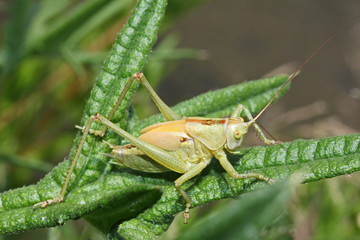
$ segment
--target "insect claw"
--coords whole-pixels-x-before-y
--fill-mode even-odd
[[[184,220],[184,224],[185,224],[189,223],[187,221],[190,217],[190,210],[191,204],[187,203],[186,206],[185,210],[183,214]]]
[[[33,205],[32,209],[35,210],[35,208],[39,207],[37,206],[43,206],[41,205],[45,202],[40,202],[38,203]]]
[[[275,180],[271,179],[272,178],[268,178],[267,177],[266,182],[272,185],[275,184]]]
[[[41,208],[44,208],[55,203],[59,203],[63,201],[63,197],[54,197],[56,198],[46,200],[33,205],[32,209],[35,210],[36,207],[41,206]]]
[[[190,213],[185,210],[185,212],[183,214],[184,220],[184,224],[187,224],[188,223],[187,220],[188,219],[190,218]]]

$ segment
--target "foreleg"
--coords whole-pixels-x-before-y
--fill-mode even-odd
[[[231,115],[231,119],[235,119],[239,118],[243,110],[246,117],[247,117],[250,123],[253,122],[252,124],[255,129],[258,133],[260,137],[261,140],[266,144],[273,144],[280,143],[280,142],[275,140],[269,139],[266,137],[264,133],[259,126],[254,120],[251,114],[251,113],[247,107],[241,104],[239,104]]]

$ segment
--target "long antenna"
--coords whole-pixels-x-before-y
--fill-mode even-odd
[[[294,79],[294,78],[299,72],[315,55],[331,41],[340,33],[360,17],[360,14],[358,14],[343,25],[333,34],[324,42],[304,61],[288,79],[285,83],[278,91],[274,96],[267,104],[256,116],[251,122],[255,122],[269,106],[277,97],[283,89],[287,86],[290,81]]]

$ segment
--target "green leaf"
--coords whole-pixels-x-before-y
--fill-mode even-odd
[[[191,239],[193,240],[198,239],[239,239],[246,240],[261,239],[262,230],[270,223],[281,215],[286,203],[290,200],[291,186],[290,181],[284,181],[273,186],[268,187],[250,194],[246,194],[239,200],[230,202],[223,208],[217,209],[207,216],[196,222],[188,228],[179,236],[178,240]]]
[[[3,69],[0,69],[0,74],[5,74],[9,72],[13,65],[23,57],[25,49],[23,39],[27,39],[26,38],[28,31],[28,24],[31,19],[30,8],[31,3],[27,0],[17,0],[12,3],[11,9],[11,18],[6,30],[6,35],[2,58],[0,63],[4,64]],[[0,78],[0,87],[2,84],[3,79]]]
[[[139,1],[131,16],[116,40],[100,74],[92,90],[90,98],[87,104],[81,125],[92,115],[98,112],[107,115],[114,104],[126,80],[135,72],[140,72],[146,63],[146,59],[155,41],[159,26],[165,12],[166,0],[154,0],[144,1]],[[32,213],[31,204],[51,198],[57,195],[60,189],[70,161],[64,161],[35,186],[31,186],[26,188],[10,191],[1,195],[0,206],[1,218],[0,232],[14,232],[39,227],[47,227],[56,225],[65,222],[62,220],[78,216],[75,209],[71,208],[65,214],[59,209],[51,214],[52,218],[49,220],[34,223],[28,216],[43,218],[41,211],[36,211]],[[98,155],[107,147],[96,138],[89,137],[82,152],[69,188],[69,195],[74,189],[85,185],[100,179],[110,171],[108,160],[104,156]],[[128,116],[128,110],[132,93],[137,87],[135,83],[130,90],[126,98],[118,112],[114,117],[114,121],[121,123],[122,126],[126,126]],[[72,158],[80,139],[80,134],[75,138],[75,143],[68,158]],[[107,139],[114,138],[114,134],[109,133]],[[89,212],[83,211],[82,215]],[[57,209],[57,205],[53,210]]]
[[[227,155],[235,168],[239,172],[253,172],[262,173],[267,176],[272,178],[276,181],[287,178],[292,174],[296,172],[302,175],[304,182],[316,181],[322,179],[355,172],[360,170],[360,134],[356,134],[315,140],[298,140],[287,143],[265,147],[256,147],[245,149],[242,155]],[[211,167],[208,167],[197,177],[185,183],[183,187],[191,197],[193,202],[193,207],[202,205],[212,201],[231,197],[260,188],[267,184],[251,179],[238,180],[234,179],[221,168],[220,164],[215,164]],[[142,232],[151,232],[158,236],[164,232],[172,220],[174,214],[184,210],[184,203],[172,186],[164,188],[164,192],[161,198],[152,208],[147,210],[136,218],[119,225],[116,234],[129,238],[133,234],[140,236]]]
[[[0,195],[0,233],[13,233],[40,227],[48,227],[62,224],[71,219],[76,219],[83,216],[111,238],[120,238],[133,239],[137,238],[154,239],[165,232],[176,214],[184,210],[184,202],[174,187],[173,181],[180,175],[172,172],[157,174],[145,173],[128,169],[118,169],[110,164],[107,158],[99,154],[110,150],[98,137],[88,136],[70,183],[64,203],[58,204],[42,209],[32,210],[32,205],[41,201],[55,197],[59,192],[68,168],[69,160],[65,161],[55,168],[36,185],[8,191]],[[240,155],[228,155],[229,159],[238,172],[258,172],[276,180],[285,179],[295,172],[300,172],[305,182],[351,173],[359,170],[359,151],[360,134],[315,140],[300,140],[273,146],[244,149]],[[119,35],[92,91],[81,124],[85,122],[89,116],[98,112],[107,116],[122,89],[125,81],[132,73],[141,71],[152,46],[155,41],[160,22],[164,14],[166,4],[165,0],[144,0],[139,2],[124,29]],[[226,116],[240,103],[247,105],[253,114],[261,110],[283,83],[287,80],[286,75],[244,83],[201,95],[174,107],[175,111],[184,116]],[[183,187],[191,197],[194,207],[216,200],[231,197],[263,187],[265,183],[251,179],[237,180],[230,177],[214,160],[211,165],[195,178],[185,183]],[[164,120],[158,115],[140,122],[129,109],[131,96],[138,84],[134,84],[113,120],[123,128],[136,135],[143,126]],[[109,130],[104,140],[121,143],[121,139]],[[80,132],[69,156],[70,160],[79,142]]]

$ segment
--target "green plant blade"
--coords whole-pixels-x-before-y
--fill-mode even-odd
[[[121,32],[118,36],[109,56],[105,61],[103,69],[92,90],[90,98],[86,106],[81,125],[92,115],[98,112],[107,115],[114,104],[126,80],[135,72],[141,71],[145,64],[146,60],[151,48],[155,42],[160,23],[164,15],[166,4],[166,0],[152,0],[146,1],[139,1],[131,16]],[[65,161],[58,166],[35,186],[30,187],[8,192],[1,196],[0,207],[1,215],[2,219],[0,228],[0,232],[14,232],[38,227],[53,226],[62,222],[58,219],[62,210],[52,215],[54,219],[47,224],[37,225],[32,224],[31,218],[27,220],[25,212],[31,210],[31,205],[37,202],[52,198],[58,194],[68,167],[70,161]],[[90,136],[87,139],[76,168],[74,172],[74,177],[71,182],[68,193],[77,187],[80,187],[97,180],[110,171],[107,158],[98,154],[103,151],[107,147],[95,138]],[[126,127],[130,102],[133,91],[137,88],[137,84],[134,84],[128,93],[123,103],[118,112],[114,117],[114,121],[118,122],[124,127]],[[3,212],[15,209],[19,210],[16,214],[18,221],[23,226],[17,226],[13,220],[14,212],[7,212],[9,216]],[[69,158],[70,160],[73,156],[80,139],[80,134],[75,138],[75,143],[70,153]],[[115,137],[110,132],[107,139]],[[5,220],[7,216],[10,217],[9,221]],[[67,213],[71,217],[71,211]]]
[[[138,211],[147,206],[149,206],[160,197],[159,191],[148,185],[135,185],[128,187],[123,187],[122,190],[107,188],[99,180],[91,189],[85,188],[77,190],[75,195],[69,196],[66,202],[58,205],[54,208],[51,207],[35,211],[28,207],[14,209],[10,209],[2,213],[0,217],[0,233],[14,233],[36,228],[54,226],[63,224],[69,220],[74,220],[91,213],[104,206],[110,207],[117,205],[117,211],[123,215],[125,219],[135,215],[136,217],[136,211],[129,212],[128,208],[130,203]],[[89,215],[90,222],[95,222],[102,225],[102,230],[108,230],[113,224],[119,220],[108,218],[99,220],[93,219]],[[3,197],[4,201],[10,200],[14,201],[21,200],[21,191],[8,191]]]
[[[230,202],[225,208],[218,209],[214,211],[208,216],[196,222],[183,232],[177,239],[179,240],[214,239],[224,239],[222,240],[239,239],[246,240],[261,239],[261,235],[263,228],[267,226],[282,213],[286,203],[290,200],[291,186],[290,181],[284,181],[273,186],[267,187],[251,194],[246,194],[239,200]]]
[[[353,173],[360,170],[360,134],[334,137],[317,140],[298,140],[283,144],[264,147],[256,147],[245,149],[243,155],[228,155],[233,165],[238,172],[254,172],[261,173],[278,181],[281,179],[286,179],[292,174],[297,172],[301,175],[305,182],[315,181],[340,175]],[[214,164],[213,168],[210,167],[206,169],[197,177],[185,183],[183,187],[191,197],[193,202],[193,206],[199,206],[212,201],[231,197],[260,188],[267,184],[251,179],[237,180],[232,178],[223,170],[219,164]],[[136,234],[140,235],[142,231],[147,232],[151,231],[158,236],[162,234],[170,223],[175,214],[184,210],[184,202],[177,194],[173,187],[166,187],[161,198],[152,208],[147,210],[136,218],[119,225],[116,234],[129,238],[132,234]]]
[[[24,44],[23,39],[25,39],[28,31],[28,24],[31,19],[30,9],[31,3],[27,0],[17,0],[13,2],[11,12],[12,17],[7,28],[5,41],[4,48],[1,54],[3,54],[0,63],[0,76],[7,74],[13,66],[17,62],[23,57],[25,48]],[[2,86],[3,78],[0,77],[0,86]]]

